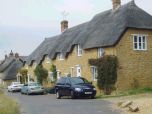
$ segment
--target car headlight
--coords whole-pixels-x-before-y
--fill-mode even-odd
[[[93,90],[96,90],[96,88],[93,88]]]
[[[79,88],[75,88],[76,89],[74,90],[79,92],[83,89]]]

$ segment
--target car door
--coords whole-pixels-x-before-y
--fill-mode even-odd
[[[64,86],[65,88],[66,78],[60,78],[57,83],[55,89],[56,87],[56,91],[59,91],[61,95],[65,95]]]
[[[23,93],[27,93],[27,90],[28,84],[25,84],[23,87]]]
[[[64,86],[64,93],[67,97],[68,96],[71,94],[71,83],[68,77],[66,80],[66,82]]]

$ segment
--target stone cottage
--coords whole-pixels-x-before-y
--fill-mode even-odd
[[[19,56],[18,52],[17,54],[16,52],[15,54],[11,51],[9,55],[7,55],[9,56],[5,55],[5,58],[0,65],[0,84],[4,85],[8,85],[13,81],[19,81],[17,78],[17,76],[19,69],[23,67],[23,63],[26,59],[27,58],[23,56]]]
[[[94,59],[102,57],[104,52],[105,55],[114,55],[118,57],[119,65],[117,75],[118,75],[117,82],[115,86],[119,89],[127,89],[131,88],[136,81],[140,87],[152,86],[152,16],[137,6],[134,1],[128,3],[121,6],[121,0],[112,0],[113,8],[95,15],[90,21],[81,24],[71,28],[68,28],[68,21],[64,19],[61,23],[61,29],[62,33],[58,35],[53,37],[47,38],[35,49],[28,58],[24,67],[28,69],[29,73],[34,77],[34,73],[33,72],[37,64],[42,64],[49,72],[51,75],[50,68],[51,64],[56,65],[58,73],[58,77],[63,76],[69,74],[72,76],[80,76],[84,77],[93,82],[96,83],[97,77],[97,68],[94,66],[90,66],[88,62],[89,59]]]

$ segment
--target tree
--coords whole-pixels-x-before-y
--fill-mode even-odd
[[[53,64],[52,64],[50,69],[52,73],[54,81],[56,82],[57,78],[57,70],[55,65]]]
[[[43,80],[44,82],[46,80],[48,76],[48,72],[47,69],[43,68],[43,66],[41,65],[37,65],[34,71],[34,75],[35,74],[37,78],[37,82],[41,84],[43,84]]]
[[[20,75],[21,73],[21,77],[20,78],[22,79],[20,79],[21,83],[25,83],[26,80],[27,82],[27,78],[28,70],[24,68],[21,68],[19,71]]]
[[[115,84],[117,80],[117,65],[118,63],[117,58],[116,56],[112,56],[108,55],[110,56],[105,56],[101,58],[97,59],[92,59],[88,62],[92,65],[93,65],[97,66],[98,70],[97,85],[100,90],[102,90],[103,89],[105,94],[110,94],[112,90],[113,89]]]

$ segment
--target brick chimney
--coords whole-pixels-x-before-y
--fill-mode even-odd
[[[113,10],[117,9],[121,4],[121,0],[112,0],[113,6]]]
[[[9,57],[13,57],[14,55],[13,51],[11,49],[10,55],[9,53]]]
[[[19,58],[19,54],[17,53],[15,53],[15,58]]]
[[[68,21],[67,20],[63,20],[62,22],[61,20],[61,32],[64,32],[67,28],[68,30]]]
[[[8,57],[7,54],[5,54],[5,61]]]

